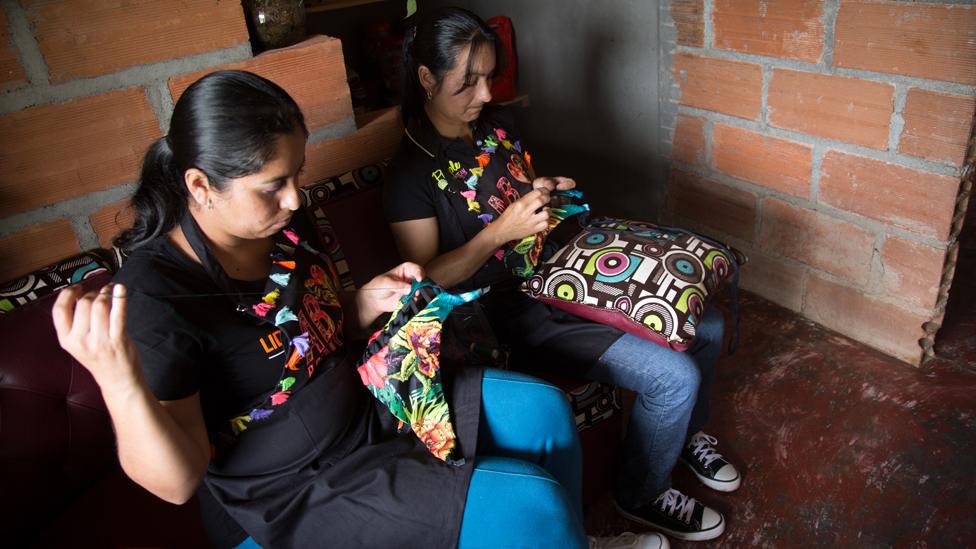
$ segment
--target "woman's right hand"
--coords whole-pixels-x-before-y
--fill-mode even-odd
[[[103,391],[123,388],[139,382],[140,378],[138,355],[134,342],[128,336],[125,328],[126,316],[126,288],[120,284],[108,284],[99,290],[83,294],[80,287],[72,286],[61,291],[52,309],[52,316],[60,345],[89,371]]]
[[[548,227],[550,194],[546,188],[538,188],[526,194],[516,201],[508,206],[498,219],[491,223],[488,227],[494,227],[500,245],[515,240],[520,240],[525,237],[542,231]]]

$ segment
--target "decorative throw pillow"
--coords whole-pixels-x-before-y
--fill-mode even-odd
[[[535,298],[584,318],[612,326],[678,351],[684,351],[691,345],[707,301],[723,281],[736,277],[738,268],[746,259],[741,253],[702,235],[682,229],[663,227],[648,223],[610,218],[599,218],[584,224],[584,230],[539,268],[534,276],[523,284],[523,291]]]
[[[400,422],[401,431],[412,430],[434,456],[454,465],[463,463],[463,458],[457,459],[454,451],[456,438],[449,407],[442,389],[440,369],[441,337],[444,322],[451,310],[460,305],[477,299],[484,291],[478,290],[456,295],[445,292],[430,280],[413,283],[410,292],[404,297],[384,328],[371,337],[358,368],[362,380],[376,398],[383,402]]]

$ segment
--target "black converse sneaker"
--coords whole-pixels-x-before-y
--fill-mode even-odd
[[[739,488],[741,483],[741,476],[734,466],[730,463],[719,453],[715,451],[714,447],[718,442],[716,438],[699,431],[690,440],[681,452],[681,460],[686,463],[702,483],[715,490],[723,492],[730,492]]]
[[[652,502],[635,508],[624,508],[616,504],[618,512],[631,520],[651,527],[675,538],[691,541],[701,541],[715,539],[724,532],[725,524],[723,515],[717,511],[702,504],[695,499],[687,496],[674,489],[669,489]]]

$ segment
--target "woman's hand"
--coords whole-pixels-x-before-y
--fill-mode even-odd
[[[576,187],[576,183],[574,179],[570,178],[556,176],[558,177],[538,177],[534,179],[532,183],[533,189],[538,189],[543,188],[550,192],[556,191],[569,190]]]
[[[495,245],[499,247],[510,241],[519,240],[527,236],[535,234],[547,228],[549,220],[549,211],[547,205],[550,199],[549,191],[545,187],[540,187],[526,194],[508,206],[498,219],[488,225],[486,229],[491,229],[495,234]]]
[[[372,323],[379,315],[393,311],[403,296],[409,292],[413,281],[418,281],[423,279],[425,275],[423,268],[414,263],[405,262],[387,272],[375,277],[357,291],[355,301],[361,328],[364,328]]]
[[[73,286],[61,291],[52,309],[52,316],[60,345],[89,371],[103,391],[112,391],[132,387],[141,380],[138,355],[134,342],[128,336],[125,328],[126,318],[126,288],[120,284],[108,284],[99,290],[82,294],[81,287]]]

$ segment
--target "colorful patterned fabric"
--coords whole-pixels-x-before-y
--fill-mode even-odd
[[[695,328],[710,297],[723,282],[733,277],[745,259],[741,253],[709,238],[686,230],[658,226],[649,223],[611,218],[600,218],[588,223],[583,231],[538,269],[537,273],[523,284],[523,291],[535,298],[582,317],[606,324],[679,351],[687,350],[695,336]]]
[[[383,329],[376,332],[370,339],[362,359],[357,367],[363,382],[377,399],[384,403],[399,421],[402,431],[412,430],[433,455],[449,463],[463,463],[455,455],[456,435],[452,424],[450,410],[442,388],[440,369],[441,334],[444,322],[453,308],[481,297],[483,290],[478,290],[457,295],[447,293],[430,281],[414,282],[409,294],[404,297]]]
[[[467,202],[467,211],[486,225],[492,222],[525,193],[530,191],[532,181],[535,176],[529,153],[523,150],[519,140],[511,141],[507,132],[501,128],[494,128],[476,143],[480,150],[470,165],[465,165],[461,160],[448,158],[446,162],[447,171],[454,179],[449,181],[442,170],[436,170],[432,175],[433,181],[442,191],[460,196]],[[494,259],[502,260],[508,269],[517,277],[526,278],[533,273],[546,238],[553,229],[566,218],[588,211],[588,206],[578,201],[583,197],[576,191],[561,191],[555,194],[565,199],[562,204],[550,208],[550,218],[548,228],[539,233],[508,243],[494,254]],[[495,182],[494,186],[480,184],[484,178]]]
[[[312,377],[320,360],[342,346],[343,319],[341,305],[338,298],[339,284],[338,275],[329,259],[302,239],[294,229],[289,227],[274,236],[274,247],[271,256],[272,265],[264,293],[257,298],[246,298],[238,305],[238,310],[279,327],[279,333],[286,342],[287,352],[280,379],[263,401],[248,412],[230,419],[230,431],[235,436],[246,430],[251,422],[266,419],[296,392],[304,387]]]
[[[116,268],[108,252],[101,250],[93,250],[58,262],[11,281],[0,286],[0,314],[4,314],[37,299],[100,273],[106,272],[114,272]]]

